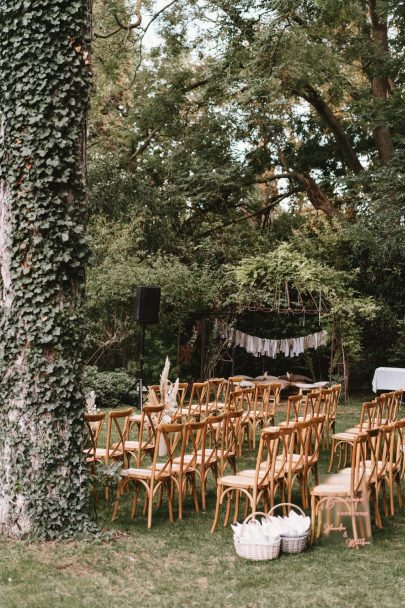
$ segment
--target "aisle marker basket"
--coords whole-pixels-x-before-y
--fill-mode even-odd
[[[288,554],[295,554],[304,551],[306,546],[309,534],[309,529],[305,534],[298,536],[285,536],[281,535],[281,552]],[[293,508],[298,511],[301,515],[306,516],[303,510],[298,506],[291,503],[281,503],[272,507],[268,515],[272,515],[273,511],[278,508],[284,506],[289,506]]]
[[[234,535],[234,543],[236,552],[239,556],[249,560],[260,561],[276,559],[279,555],[280,551],[281,539],[280,539],[273,543],[263,544],[255,544],[244,542],[243,535],[245,527],[249,520],[257,515],[261,515],[267,518],[268,516],[263,512],[254,512],[247,517],[243,522],[241,531],[239,536]],[[252,523],[261,524],[254,519]]]

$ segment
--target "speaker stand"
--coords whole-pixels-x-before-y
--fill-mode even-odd
[[[138,385],[139,391],[139,406],[142,411],[143,405],[143,366],[144,358],[145,336],[145,323],[141,323],[140,349],[139,368],[140,372],[139,375]]]

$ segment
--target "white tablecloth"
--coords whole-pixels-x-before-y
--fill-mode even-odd
[[[376,392],[380,390],[398,390],[402,389],[405,390],[405,368],[379,367],[375,371],[372,383],[373,392]]]

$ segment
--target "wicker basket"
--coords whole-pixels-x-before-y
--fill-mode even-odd
[[[281,536],[281,552],[288,554],[294,554],[302,552],[305,548],[308,540],[309,530],[304,535],[296,536]],[[270,510],[269,515],[271,515],[276,508],[283,506],[290,506],[299,511],[301,515],[305,516],[304,511],[299,507],[291,503],[281,503],[276,505]]]
[[[255,544],[244,542],[243,535],[245,524],[253,517],[257,515],[262,515],[266,518],[266,514],[262,512],[256,512],[249,515],[244,521],[242,525],[241,531],[239,536],[234,535],[234,543],[235,549],[238,555],[246,559],[257,561],[271,560],[277,558],[280,552],[281,539],[271,544]]]

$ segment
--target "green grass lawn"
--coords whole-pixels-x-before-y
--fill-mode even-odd
[[[383,518],[384,529],[380,531],[373,526],[373,544],[360,549],[347,549],[343,544],[324,539],[300,555],[283,557],[269,562],[249,562],[237,557],[233,545],[231,529],[220,526],[215,534],[210,534],[214,505],[214,485],[210,484],[208,512],[195,515],[190,498],[186,500],[184,521],[169,524],[165,503],[160,512],[154,511],[153,528],[148,532],[145,519],[141,514],[132,522],[129,516],[130,495],[125,496],[118,521],[109,523],[112,505],[100,500],[99,507],[100,526],[116,534],[113,540],[94,540],[66,543],[32,543],[0,541],[0,608],[28,608],[79,607],[117,608],[124,606],[151,607],[214,606],[247,608],[297,606],[305,607],[349,606],[366,608],[405,605],[405,510],[391,518]],[[337,429],[341,430],[358,421],[360,399],[340,407]],[[322,457],[321,473],[325,471],[329,453]],[[241,459],[237,468],[242,469],[246,459]]]

